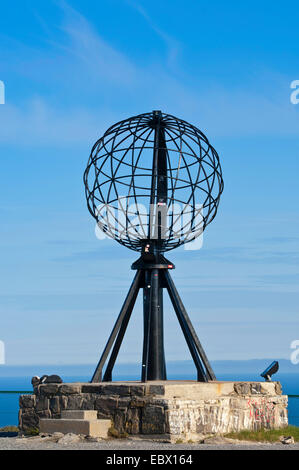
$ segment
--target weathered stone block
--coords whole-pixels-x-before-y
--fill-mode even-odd
[[[237,395],[249,395],[251,390],[250,385],[249,383],[244,383],[240,382],[242,383],[235,383],[234,386],[234,390]]]
[[[164,395],[165,393],[165,387],[162,385],[147,385],[145,389],[145,394],[148,395]]]
[[[20,395],[19,400],[20,409],[21,408],[32,408],[35,406],[36,400],[36,396],[34,395]]]
[[[245,398],[240,397],[232,398],[230,400],[229,408],[234,409],[248,410],[248,398],[244,397]]]
[[[160,434],[165,432],[165,425],[164,408],[160,406],[150,405],[142,409],[142,433],[147,434]]]
[[[117,385],[112,385],[108,384],[110,385],[103,386],[102,390],[102,394],[105,395],[112,396],[110,395],[121,396],[130,396],[130,386],[128,385],[121,385],[115,384]]]
[[[83,399],[82,395],[78,394],[79,395],[69,395],[67,398],[67,410],[80,410],[82,405]]]
[[[45,396],[38,396],[36,400],[36,405],[35,407],[36,411],[41,411],[48,410],[49,408],[49,398],[48,398]]]
[[[113,427],[120,433],[124,433],[126,429],[126,410],[124,410],[116,409],[113,415],[113,420],[112,418],[113,423]]]
[[[59,387],[59,394],[63,395],[67,395],[78,394],[81,392],[81,384],[74,383],[72,384],[61,384]]]
[[[24,431],[34,428],[38,428],[39,424],[39,418],[35,411],[33,410],[27,411],[23,410],[21,415],[20,417],[21,425],[21,429]]]
[[[102,397],[97,397],[95,401],[95,408],[98,412],[98,417],[111,417],[114,413],[116,409],[118,404],[118,399],[116,398],[108,397],[104,397],[100,396]]]
[[[58,384],[42,384],[38,386],[38,395],[41,395],[48,396],[57,394],[59,386]]]
[[[172,403],[173,399],[169,398],[166,399],[159,395],[158,396],[150,395],[144,398],[146,398],[146,405],[158,405],[164,407],[164,408],[168,406],[169,403]]]
[[[82,405],[81,406],[82,410],[92,410],[94,409],[97,393],[95,394],[87,394],[87,393],[82,395],[83,397]]]
[[[260,383],[255,383],[257,384],[252,383],[251,386],[251,393],[254,394],[261,394],[262,392],[262,388]]]
[[[141,410],[136,408],[129,408],[127,411],[126,417],[125,430],[130,434],[139,434],[140,432],[140,426]]]
[[[130,385],[130,395],[133,397],[141,397],[145,395],[145,389],[146,389],[145,385],[140,385],[136,386],[132,385],[131,387]]]
[[[130,402],[130,404],[129,404],[131,408],[140,408],[145,406],[148,400],[136,397],[133,397]]]
[[[60,401],[58,396],[57,396],[50,398],[49,405],[50,411],[51,409],[52,414],[56,414],[60,412]]]
[[[129,397],[120,397],[119,399],[118,397],[118,401],[117,408],[120,409],[127,409],[131,402],[131,398]]]
[[[40,411],[36,411],[38,412],[36,413],[39,418],[44,418],[49,419],[51,418],[51,414],[50,410],[44,410]]]
[[[278,404],[285,408],[287,406],[288,402],[288,396],[282,395],[271,396],[271,400],[274,404]],[[270,396],[269,399],[270,401]]]
[[[60,396],[58,397],[59,399],[59,405],[61,410],[67,409],[68,400],[66,396]]]
[[[92,383],[88,384],[82,384],[82,390],[81,388],[82,393],[83,393],[102,394],[103,390],[103,385],[96,383]]]
[[[261,387],[261,394],[266,395],[272,396],[270,395],[276,395],[276,390],[275,383],[273,382],[265,382],[258,385],[262,386]]]

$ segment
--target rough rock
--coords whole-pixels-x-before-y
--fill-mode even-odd
[[[281,436],[280,438],[280,442],[282,442],[282,444],[286,445],[295,444],[295,441],[293,437],[291,436]]]
[[[33,378],[32,376],[31,383],[34,389],[36,387],[40,384],[40,377],[38,376],[34,376]]]
[[[64,435],[59,439],[58,440],[58,444],[65,445],[76,443],[82,440],[82,437],[79,435],[71,433],[68,433]]]

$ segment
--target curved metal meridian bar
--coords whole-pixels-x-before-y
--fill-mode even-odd
[[[159,239],[161,243],[155,243],[155,249],[163,253],[193,240],[192,234],[199,236],[216,215],[223,186],[222,174],[218,155],[207,138],[199,129],[183,120],[159,111],[154,111],[129,118],[111,126],[93,146],[84,176],[84,180],[88,209],[106,235],[132,250],[142,252],[146,239]],[[159,197],[161,203],[166,205],[166,212],[160,211],[160,218],[156,217],[156,211],[151,211],[152,206],[159,203]],[[198,207],[201,203],[202,209],[199,216]]]

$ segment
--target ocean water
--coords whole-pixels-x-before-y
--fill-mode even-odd
[[[8,391],[16,393],[0,393],[0,427],[18,424],[19,396],[22,392],[31,392],[32,388],[31,383],[31,377],[0,377],[0,391]],[[288,407],[289,413],[289,424],[299,426],[299,383],[297,374],[287,373],[280,373],[274,377],[281,382],[284,394],[291,395],[298,395],[298,397],[289,397],[289,403]],[[256,375],[252,374],[217,374],[217,380],[257,381],[260,380]],[[62,376],[64,382],[89,382],[90,376]],[[173,380],[194,380],[194,375],[188,374],[169,374],[168,379]],[[127,376],[119,375],[115,375],[114,380],[141,380],[138,375]]]

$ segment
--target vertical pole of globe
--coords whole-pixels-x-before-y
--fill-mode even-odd
[[[164,344],[163,313],[163,290],[161,270],[154,267],[147,276],[150,280],[150,289],[145,289],[145,330],[147,330],[147,338],[148,354],[145,377],[146,380],[166,380],[166,374]],[[163,209],[167,203],[167,159],[165,139],[165,134],[162,122],[162,113],[154,110],[153,114],[155,125],[155,137],[153,159],[151,193],[151,207],[155,206],[155,228],[154,226],[155,237],[153,245],[157,255],[163,250],[164,238],[164,232],[166,224],[166,215],[164,210],[159,211],[160,206]],[[149,238],[151,238],[153,231],[149,223]]]
[[[160,304],[162,287],[161,288],[160,282],[159,269],[151,269],[151,315],[149,341],[149,351],[147,380],[166,380],[165,367],[164,342],[163,325],[163,305]]]

